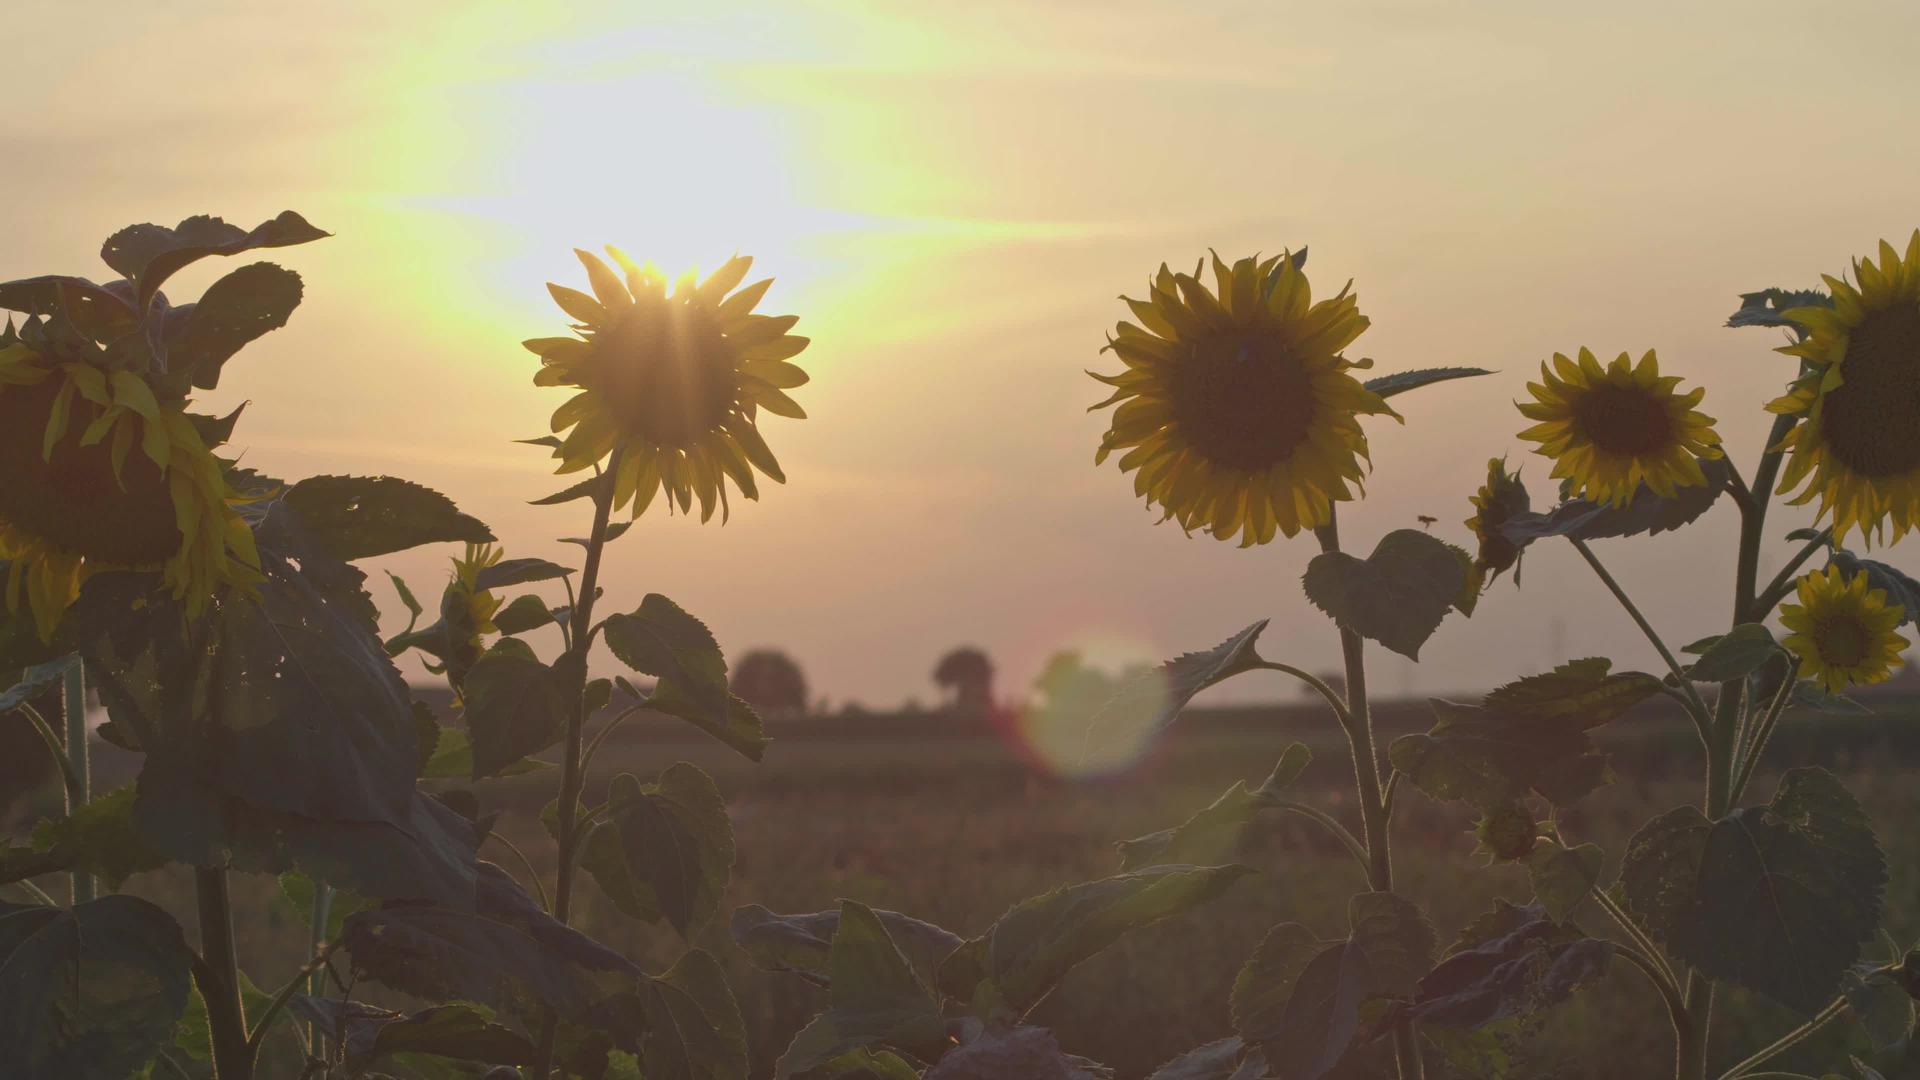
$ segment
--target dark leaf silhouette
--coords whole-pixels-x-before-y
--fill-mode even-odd
[[[717,911],[734,862],[734,840],[723,797],[709,775],[684,761],[667,769],[654,784],[644,785],[630,774],[617,775],[608,787],[606,820],[589,837],[582,865],[616,906],[628,916],[649,921],[663,918],[686,938]]]
[[[1398,1014],[1421,1023],[1470,1030],[1504,1019],[1531,1016],[1560,1002],[1606,975],[1612,955],[1611,943],[1586,937],[1576,929],[1549,918],[1541,907],[1519,908],[1497,899],[1495,914],[1475,924],[1481,938],[1456,944],[1443,961],[1419,981],[1417,996]]]
[[[1365,388],[1384,398],[1443,381],[1493,374],[1492,370],[1474,367],[1439,367],[1404,371],[1375,377],[1364,382]]]
[[[107,239],[100,252],[104,262],[135,284],[134,310],[144,312],[149,301],[172,274],[198,260],[212,255],[229,256],[263,248],[289,246],[313,241],[330,235],[310,225],[296,212],[286,211],[249,231],[204,214],[187,218],[171,229],[152,224],[130,225]]]
[[[829,985],[831,944],[842,914],[838,909],[799,915],[778,915],[756,904],[736,909],[729,925],[733,939],[756,965],[769,971],[794,973],[821,986]],[[940,964],[965,942],[962,938],[940,927],[897,912],[871,909],[921,980],[931,985]]]
[[[933,1057],[949,1041],[938,1001],[894,943],[881,919],[865,906],[847,899],[842,904],[830,951],[830,1006],[797,1034],[776,1065],[776,1078],[785,1078],[812,1070],[858,1048],[892,1048],[921,1057]]]
[[[1376,641],[1389,649],[1413,659],[1461,594],[1471,560],[1458,549],[1420,530],[1397,530],[1387,534],[1365,560],[1344,552],[1326,552],[1313,557],[1302,580],[1309,599],[1344,628]]]
[[[306,529],[337,559],[351,561],[405,550],[425,544],[450,541],[487,542],[495,539],[483,523],[459,511],[449,498],[414,482],[391,477],[315,476],[296,482],[284,495],[285,504],[297,510]]]
[[[1585,540],[1652,534],[1675,530],[1694,521],[1710,510],[1726,487],[1730,471],[1724,458],[1700,461],[1707,483],[1678,488],[1672,497],[1658,495],[1643,483],[1625,507],[1610,507],[1584,499],[1567,500],[1548,513],[1521,513],[1509,518],[1499,529],[1511,542],[1522,545],[1544,537],[1562,536]]]

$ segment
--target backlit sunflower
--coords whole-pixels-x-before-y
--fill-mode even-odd
[[[1890,522],[1894,541],[1920,524],[1920,230],[1915,230],[1903,258],[1888,242],[1880,243],[1880,265],[1864,258],[1853,265],[1857,284],[1826,276],[1834,306],[1793,308],[1784,313],[1808,331],[1805,340],[1780,350],[1806,359],[1805,372],[1788,394],[1768,404],[1770,411],[1804,418],[1779,445],[1791,450],[1778,490],[1783,494],[1805,483],[1794,504],[1820,499],[1820,515],[1831,514],[1836,538],[1857,527],[1868,543]]]
[[[1694,409],[1704,396],[1704,387],[1678,394],[1679,377],[1660,375],[1655,351],[1648,350],[1636,366],[1624,352],[1604,368],[1588,349],[1581,348],[1576,361],[1560,353],[1541,366],[1542,382],[1527,384],[1535,400],[1515,403],[1522,415],[1540,422],[1518,434],[1520,438],[1542,444],[1535,452],[1555,459],[1551,477],[1570,480],[1573,495],[1615,507],[1626,505],[1643,482],[1656,494],[1671,497],[1679,487],[1706,483],[1698,459],[1722,456],[1713,419]]]
[[[1522,546],[1508,539],[1500,528],[1515,516],[1530,511],[1530,498],[1517,472],[1506,472],[1504,458],[1489,459],[1487,482],[1469,499],[1476,513],[1464,523],[1478,540],[1478,549],[1471,570],[1471,583],[1476,591],[1481,591],[1507,569],[1514,569],[1516,584],[1519,578],[1519,564],[1523,554]]]
[[[479,572],[500,563],[505,551],[492,544],[467,543],[464,557],[453,559],[453,576],[448,586],[447,596],[443,601],[443,613],[453,634],[477,649],[483,635],[497,633],[493,618],[502,605],[501,599],[489,590],[476,588]]]
[[[808,346],[809,338],[788,334],[798,317],[752,314],[771,278],[728,295],[746,276],[752,259],[735,256],[702,283],[686,274],[668,291],[665,278],[608,246],[607,251],[624,270],[625,280],[592,253],[576,251],[588,274],[593,295],[550,283],[549,289],[561,308],[577,320],[575,337],[538,338],[524,344],[543,359],[535,385],[576,387],[581,391],[553,412],[552,430],[564,440],[555,453],[561,474],[589,468],[621,447],[616,482],[615,508],[631,504],[636,518],[660,490],[685,513],[697,497],[704,523],[718,504],[726,518],[728,478],[749,500],[758,498],[754,469],[781,483],[785,477],[755,425],[758,409],[801,420],[806,414],[784,391],[807,383],[807,373],[788,361]]]
[[[156,569],[190,614],[199,612],[224,584],[250,585],[261,580],[252,533],[229,503],[238,499],[227,484],[221,462],[213,456],[190,419],[175,406],[159,404],[145,380],[130,371],[106,371],[83,362],[52,360],[24,343],[0,346],[0,523],[0,559],[11,562],[5,592],[10,613],[27,604],[42,639],[51,639],[58,621],[91,573],[111,569]]]
[[[1797,581],[1798,602],[1781,605],[1781,623],[1792,632],[1783,643],[1802,659],[1804,673],[1820,682],[1829,692],[1838,692],[1849,686],[1880,682],[1891,676],[1909,642],[1895,631],[1904,613],[1901,606],[1888,604],[1885,590],[1870,588],[1868,576],[1863,572],[1847,577],[1837,565],[1810,573]]]
[[[1240,535],[1243,548],[1328,524],[1334,502],[1353,499],[1364,477],[1368,448],[1358,417],[1363,414],[1399,416],[1348,372],[1371,362],[1347,360],[1341,352],[1369,326],[1349,291],[1314,304],[1307,278],[1290,257],[1242,258],[1231,267],[1213,257],[1217,294],[1197,277],[1161,267],[1144,302],[1123,297],[1140,323],[1120,321],[1107,346],[1127,367],[1116,375],[1089,373],[1115,391],[1093,409],[1118,405],[1096,455],[1096,465],[1118,450],[1121,470],[1134,473],[1135,492],[1190,532],[1202,528],[1221,541]]]

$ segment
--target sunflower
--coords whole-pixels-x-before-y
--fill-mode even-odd
[[[1826,276],[1834,305],[1791,308],[1784,314],[1807,331],[1805,339],[1780,351],[1804,358],[1803,375],[1787,394],[1767,405],[1770,411],[1804,418],[1778,445],[1791,451],[1778,490],[1783,494],[1804,483],[1795,506],[1819,498],[1821,517],[1831,514],[1836,538],[1857,527],[1869,544],[1890,520],[1894,541],[1920,524],[1920,230],[1915,230],[1903,259],[1885,240],[1880,245],[1880,264],[1864,258],[1853,265],[1858,285]]]
[[[736,256],[701,283],[688,273],[668,291],[664,276],[636,265],[615,247],[606,249],[625,272],[625,281],[592,253],[575,250],[587,271],[593,296],[552,283],[548,287],[559,306],[576,320],[576,337],[537,338],[524,343],[543,360],[534,384],[580,388],[552,417],[552,432],[565,433],[555,452],[561,474],[587,469],[619,449],[614,508],[630,504],[637,518],[660,490],[685,513],[697,497],[704,523],[718,503],[726,520],[728,479],[749,499],[758,498],[754,469],[781,483],[785,477],[756,427],[757,410],[802,420],[806,413],[784,392],[808,382],[807,373],[788,361],[807,347],[809,338],[788,334],[798,317],[756,315],[751,312],[772,282],[766,279],[728,295],[746,276],[752,259]]]
[[[1163,264],[1143,301],[1123,297],[1140,323],[1120,321],[1107,346],[1127,367],[1116,375],[1089,373],[1115,391],[1092,409],[1118,405],[1095,457],[1096,465],[1118,450],[1122,472],[1135,472],[1134,490],[1189,532],[1203,528],[1222,541],[1240,534],[1242,547],[1271,542],[1277,532],[1290,536],[1331,522],[1333,502],[1353,499],[1364,477],[1368,446],[1357,417],[1362,414],[1398,415],[1348,372],[1371,364],[1341,354],[1369,325],[1349,291],[1314,304],[1307,279],[1291,257],[1243,258],[1230,268],[1215,255],[1211,263],[1219,292],[1211,291],[1198,275],[1174,274]]]
[[[155,569],[190,614],[197,614],[223,585],[249,586],[262,580],[252,533],[231,504],[240,500],[191,420],[174,405],[161,405],[140,375],[45,357],[29,345],[0,345],[0,466],[7,479],[0,487],[0,559],[10,562],[5,591],[9,613],[28,606],[41,637],[50,641],[59,620],[91,573],[111,569]]]
[[[1895,631],[1903,615],[1903,607],[1888,604],[1885,590],[1870,588],[1866,572],[1846,576],[1837,565],[1802,576],[1797,583],[1798,602],[1781,605],[1781,623],[1792,632],[1783,643],[1802,659],[1804,671],[1833,693],[1848,686],[1881,682],[1889,677],[1909,642]]]
[[[1516,584],[1519,579],[1519,566],[1524,547],[1507,538],[1501,527],[1515,516],[1530,511],[1530,498],[1517,472],[1507,473],[1504,458],[1489,459],[1487,481],[1469,500],[1476,513],[1464,523],[1478,541],[1478,549],[1470,574],[1475,592],[1481,591],[1507,569],[1514,569]]]
[[[1677,394],[1680,377],[1660,376],[1655,352],[1649,349],[1636,366],[1624,352],[1604,368],[1588,349],[1582,348],[1576,361],[1556,352],[1550,366],[1542,362],[1542,382],[1527,384],[1535,400],[1516,404],[1522,415],[1540,422],[1518,434],[1520,438],[1542,444],[1535,452],[1555,459],[1552,477],[1569,480],[1570,494],[1615,507],[1626,506],[1642,483],[1659,496],[1671,497],[1679,487],[1706,483],[1698,459],[1722,456],[1713,419],[1694,409],[1704,396],[1704,387]]]
[[[464,557],[452,559],[453,571],[442,605],[442,614],[447,623],[450,639],[477,651],[483,635],[498,632],[492,618],[502,606],[502,600],[489,590],[476,588],[479,572],[500,563],[505,551],[492,544],[470,543],[466,545]]]

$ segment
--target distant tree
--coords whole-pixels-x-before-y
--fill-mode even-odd
[[[950,709],[961,715],[972,717],[984,716],[992,710],[994,666],[984,651],[967,645],[953,650],[941,659],[932,676],[934,682],[947,697]]]
[[[774,649],[750,650],[734,668],[731,679],[731,691],[760,711],[772,715],[801,715],[806,712],[808,699],[807,685],[800,667],[784,652]]]

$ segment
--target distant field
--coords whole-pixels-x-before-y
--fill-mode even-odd
[[[655,771],[686,759],[713,771],[732,807],[739,850],[730,904],[759,903],[779,912],[820,911],[845,896],[910,913],[967,935],[979,931],[1010,904],[1033,893],[1117,871],[1113,843],[1177,823],[1239,778],[1258,783],[1286,743],[1302,737],[1317,753],[1306,779],[1317,802],[1338,814],[1350,767],[1336,729],[1303,711],[1274,712],[1235,710],[1180,730],[1130,774],[1088,783],[1036,775],[1005,742],[989,735],[941,735],[902,722],[833,734],[787,733],[757,767],[677,727],[637,723],[601,754],[594,773]],[[1034,1017],[1058,1030],[1063,1045],[1138,1077],[1182,1050],[1228,1033],[1226,993],[1237,967],[1273,923],[1300,920],[1330,935],[1341,928],[1346,898],[1364,885],[1352,862],[1296,819],[1276,817],[1252,836],[1241,860],[1264,871],[1203,912],[1138,934],[1076,972]],[[1920,723],[1905,707],[1865,720],[1800,719],[1781,735],[1782,765],[1818,758],[1840,770],[1868,804],[1893,867],[1886,926],[1904,942],[1920,937],[1920,788],[1912,764]],[[1638,974],[1622,964],[1605,984],[1549,1015],[1526,1045],[1532,1055],[1515,1077],[1621,1080],[1671,1067],[1667,1020]],[[1443,941],[1497,897],[1528,898],[1524,872],[1470,869],[1467,814],[1407,791],[1395,822],[1399,889],[1427,904]],[[1695,797],[1698,751],[1681,722],[1648,715],[1611,737],[1623,778],[1564,819],[1571,835],[1599,842],[1616,861],[1624,840],[1642,820]],[[731,947],[722,924],[701,939],[728,965],[755,1041],[756,1075],[769,1075],[773,1059],[822,999],[799,981],[760,973]],[[589,886],[584,891],[586,928],[615,947],[664,966],[681,946],[668,932],[627,922]],[[540,858],[546,846],[532,815],[552,795],[556,777],[548,773],[491,783],[493,803],[508,810],[500,829]],[[1715,1060],[1727,1064],[1792,1024],[1778,1009],[1734,995],[1722,1011]],[[305,938],[283,912],[244,933],[256,981],[267,983],[297,957]],[[184,880],[155,875],[131,883],[191,919]],[[1831,1041],[1781,1066],[1815,1072],[1845,1060]],[[1389,712],[1389,724],[1414,723],[1418,712]],[[518,871],[511,859],[491,845],[482,854]],[[1753,791],[1764,800],[1774,781],[1762,776]]]

